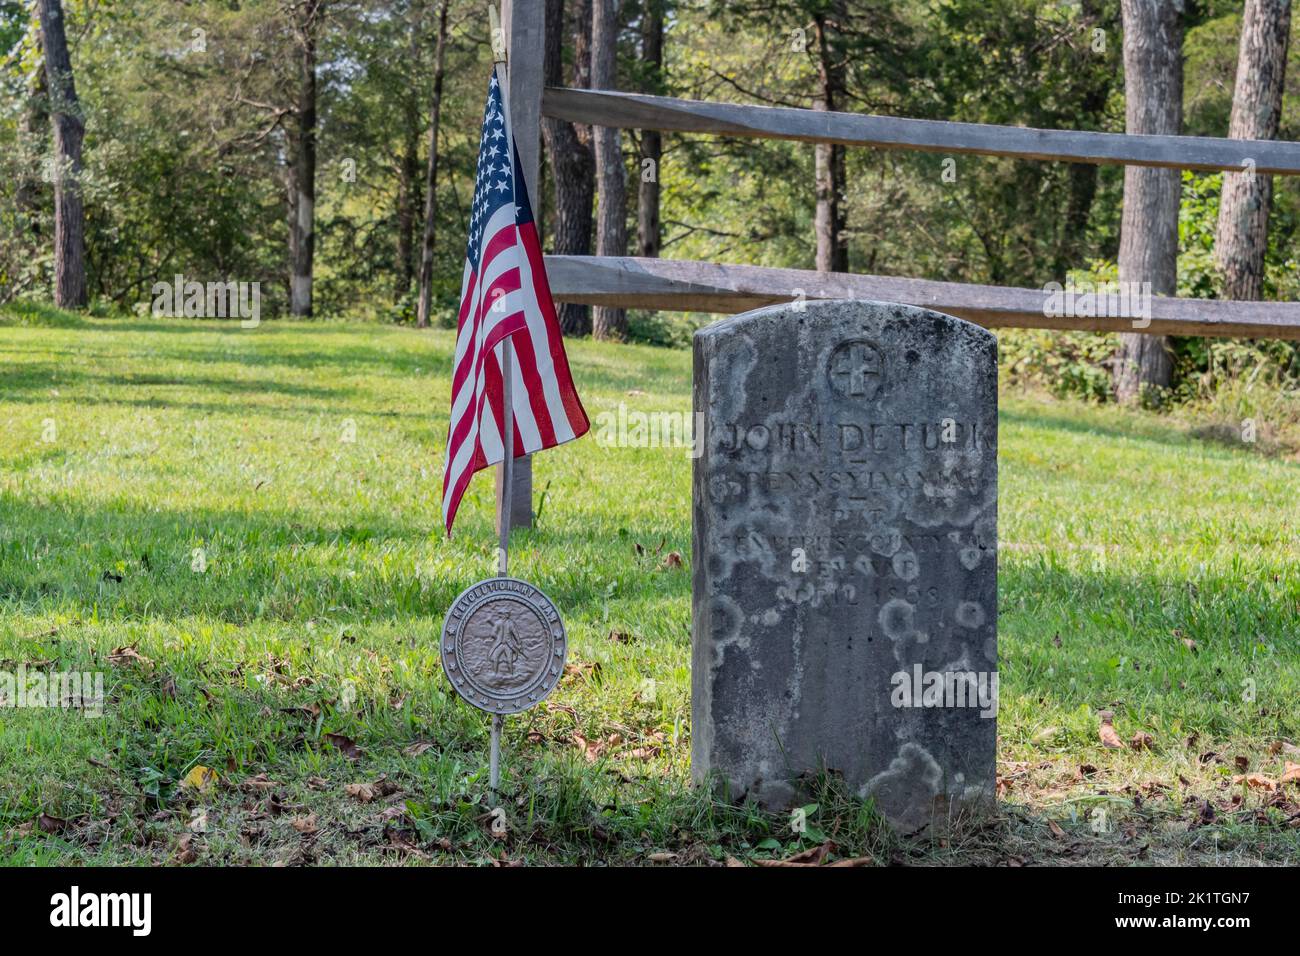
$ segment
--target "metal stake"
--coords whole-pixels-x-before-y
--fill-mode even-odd
[[[504,455],[500,466],[502,492],[498,501],[499,547],[498,576],[505,577],[508,572],[508,553],[512,498],[512,475],[514,435],[512,398],[513,354],[511,340],[507,335],[502,344],[503,410],[503,433]],[[492,718],[490,750],[490,787],[494,794],[499,789],[501,736],[504,722],[503,715],[494,714]]]
[[[495,794],[499,790],[500,776],[500,750],[501,734],[504,722],[503,716],[495,713],[492,718],[491,731],[489,781],[491,791]]]
[[[512,508],[514,439],[513,405],[512,401],[513,351],[511,338],[507,335],[502,342],[502,375],[503,459],[499,466],[501,493],[497,502],[499,539],[498,577],[508,576],[508,560],[509,538]],[[501,78],[501,90],[504,102],[507,83],[505,59],[505,43],[495,2],[489,2],[490,41]],[[493,714],[491,726],[489,776],[490,788],[494,794],[499,790],[501,737],[504,723],[503,715]]]

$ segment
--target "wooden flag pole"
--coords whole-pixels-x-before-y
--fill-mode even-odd
[[[514,428],[512,398],[513,350],[510,335],[502,340],[502,366],[503,458],[499,466],[501,494],[497,495],[497,521],[499,532],[498,577],[508,576],[508,560],[513,484],[513,462]],[[506,44],[496,4],[488,2],[490,33],[489,39],[495,65],[499,68],[503,102],[506,94]],[[499,790],[501,738],[504,720],[500,714],[493,714],[491,725],[489,773],[489,788],[495,793]]]

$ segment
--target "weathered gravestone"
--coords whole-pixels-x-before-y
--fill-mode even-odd
[[[788,808],[805,797],[800,783],[819,771],[836,772],[901,830],[911,832],[991,804],[995,782],[997,373],[994,335],[952,316],[913,307],[865,301],[832,301],[775,306],[737,316],[700,330],[694,340],[694,405],[700,430],[693,489],[693,777],[771,808]]]

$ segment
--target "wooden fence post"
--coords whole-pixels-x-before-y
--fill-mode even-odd
[[[543,87],[543,61],[545,18],[545,3],[540,0],[502,0],[501,11],[507,46],[508,96],[514,135],[520,155],[523,175],[540,231],[541,192],[539,179],[541,98]],[[511,527],[531,527],[533,518],[532,489],[532,457],[526,456],[515,460],[513,470],[513,492],[511,498]],[[496,497],[501,498],[502,490],[498,473]]]

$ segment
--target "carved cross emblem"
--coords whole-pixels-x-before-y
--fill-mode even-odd
[[[843,394],[868,400],[876,398],[882,384],[882,364],[880,352],[875,346],[865,340],[851,340],[838,346],[832,354],[828,370],[830,380],[833,386]]]

